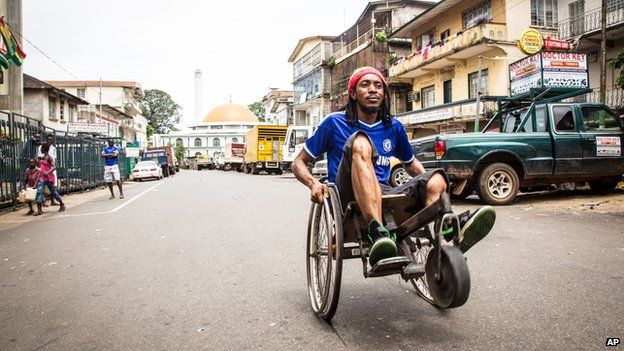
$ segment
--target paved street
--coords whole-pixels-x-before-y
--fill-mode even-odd
[[[604,349],[606,337],[624,337],[624,210],[606,213],[572,207],[542,207],[539,201],[561,201],[561,195],[532,195],[521,197],[516,205],[498,208],[498,222],[492,234],[467,254],[473,286],[467,304],[455,310],[439,310],[419,299],[410,286],[394,276],[364,280],[359,260],[345,261],[340,306],[331,326],[316,318],[310,310],[306,287],[305,262],[305,234],[309,194],[292,176],[249,175],[214,171],[187,171],[162,181],[128,184],[126,200],[108,200],[107,190],[67,196],[68,211],[61,215],[50,211],[42,218],[25,219],[23,211],[0,215],[0,350],[237,350],[246,349],[321,350],[362,349],[373,350],[504,350]],[[474,208],[477,202],[470,199],[457,205],[457,209]],[[621,203],[624,191],[613,197]]]

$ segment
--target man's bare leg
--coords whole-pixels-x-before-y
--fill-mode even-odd
[[[375,171],[372,162],[372,146],[368,138],[363,135],[357,135],[353,143],[352,152],[352,162],[351,177],[354,196],[366,222],[369,223],[375,218],[381,224],[382,212],[381,189],[376,177]]]
[[[109,192],[110,190],[111,195],[109,199],[113,199],[115,198],[113,190],[113,184],[114,183],[111,182],[107,183],[107,184],[109,188]]]
[[[120,194],[119,198],[122,199],[124,198],[123,190],[122,186],[122,182],[120,181],[121,180],[117,181],[117,184]]]
[[[447,191],[447,186],[445,178],[439,173],[435,173],[430,179],[427,183],[427,196],[425,202],[425,206],[428,206],[438,200],[443,193]]]

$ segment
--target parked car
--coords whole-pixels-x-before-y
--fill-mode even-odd
[[[319,161],[315,163],[312,169],[311,173],[316,176],[327,176],[327,160],[325,159]]]
[[[549,186],[556,184],[575,182],[589,182],[591,189],[597,193],[607,193],[616,187],[624,172],[624,122],[606,105],[587,103],[560,103],[555,98],[536,101],[514,101],[516,105],[496,114],[482,133],[449,134],[426,137],[411,141],[414,152],[426,169],[441,168],[445,170],[452,184],[465,184],[458,197],[466,197],[475,192],[483,202],[493,205],[504,205],[512,203],[520,189]]]
[[[133,169],[133,178],[135,181],[138,180],[140,181],[147,178],[159,179],[163,179],[163,173],[162,169],[156,162],[152,160],[146,161],[141,161],[136,164]]]

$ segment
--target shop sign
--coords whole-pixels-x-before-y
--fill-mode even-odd
[[[409,124],[417,124],[442,120],[448,119],[453,117],[453,108],[446,108],[444,109],[439,109],[428,111],[422,112],[418,112],[413,115],[409,117]]]
[[[523,32],[518,40],[518,46],[523,53],[530,55],[538,52],[542,49],[543,45],[543,38],[541,34],[535,29],[529,28]]]
[[[524,58],[509,65],[510,89],[511,96],[528,92],[532,88],[568,88],[579,89],[588,88],[588,83],[587,54],[583,53],[557,52],[549,52],[545,51]]]
[[[573,45],[567,41],[558,39],[553,39],[549,36],[547,36],[547,37],[543,39],[543,49],[551,51],[566,51],[573,50]]]
[[[509,71],[511,83],[510,82],[511,95],[521,94],[527,92],[532,88],[538,87],[541,82],[541,77],[542,63],[539,55],[532,55],[509,65]]]
[[[93,134],[108,135],[109,129],[108,124],[104,123],[97,123],[75,122],[68,122],[68,132],[73,133],[86,133]]]
[[[140,154],[140,148],[138,147],[126,147],[125,152],[126,150],[126,157],[138,158]]]

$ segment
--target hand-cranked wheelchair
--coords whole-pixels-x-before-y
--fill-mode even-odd
[[[467,301],[470,290],[470,278],[465,258],[459,248],[460,223],[457,215],[452,212],[448,194],[444,194],[435,202],[419,211],[418,200],[402,195],[384,195],[382,199],[383,219],[387,228],[393,231],[397,236],[398,256],[381,260],[369,269],[368,260],[369,244],[362,239],[363,235],[362,228],[367,228],[356,202],[352,201],[343,207],[341,203],[338,190],[334,184],[328,182],[329,196],[322,204],[312,203],[309,216],[308,226],[306,263],[309,295],[312,308],[315,313],[327,321],[332,319],[337,309],[340,292],[343,260],[360,258],[363,265],[363,273],[365,278],[399,274],[405,280],[411,282],[419,296],[429,303],[441,308],[449,308],[461,306]]]

